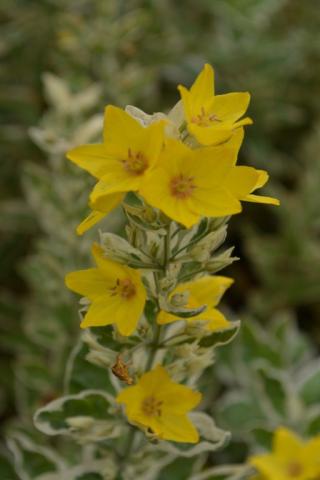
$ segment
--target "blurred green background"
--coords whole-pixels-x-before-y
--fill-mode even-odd
[[[318,0],[138,0],[2,0],[0,8],[2,66],[0,71],[1,141],[0,210],[0,280],[1,376],[0,413],[6,429],[17,423],[28,430],[33,410],[59,393],[62,388],[62,374],[66,357],[78,331],[76,308],[73,297],[64,289],[63,274],[74,267],[83,267],[88,261],[89,246],[95,232],[78,239],[73,230],[86,211],[86,197],[90,187],[90,179],[64,160],[64,152],[71,146],[100,139],[101,115],[106,104],[135,104],[149,113],[168,110],[178,99],[177,83],[190,85],[205,62],[211,63],[216,71],[216,89],[218,93],[247,90],[253,95],[249,113],[255,124],[248,128],[240,161],[269,171],[271,178],[266,191],[279,197],[282,203],[280,208],[252,205],[245,205],[244,214],[233,219],[229,231],[228,244],[237,246],[235,252],[242,259],[223,273],[233,276],[237,281],[225,300],[243,320],[254,318],[266,326],[273,316],[286,312],[309,335],[315,346],[320,344],[320,159],[320,9]],[[119,229],[121,218],[117,213],[107,220],[106,228]],[[9,464],[4,463],[3,478],[16,478]],[[3,447],[4,460],[8,453]]]

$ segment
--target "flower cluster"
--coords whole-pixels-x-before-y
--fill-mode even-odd
[[[122,238],[112,242],[110,235],[101,235],[101,246],[94,244],[92,251],[97,267],[69,273],[66,278],[66,284],[70,289],[86,298],[81,328],[113,326],[114,338],[118,338],[120,351],[123,337],[131,337],[137,348],[142,344],[148,353],[144,367],[132,365],[133,373],[129,383],[129,366],[119,361],[112,371],[121,380],[127,380],[130,386],[119,392],[116,401],[124,405],[128,421],[153,438],[178,442],[197,443],[200,438],[187,413],[200,403],[201,395],[188,385],[189,379],[185,378],[186,386],[172,380],[182,362],[170,363],[166,348],[172,340],[178,338],[180,347],[189,343],[207,363],[212,361],[210,354],[202,351],[212,333],[230,329],[231,323],[217,307],[222,296],[234,281],[230,278],[212,275],[230,262],[230,255],[211,256],[224,240],[226,217],[242,211],[242,201],[279,205],[278,199],[252,193],[268,181],[268,173],[248,166],[237,165],[237,159],[244,135],[244,126],[253,123],[249,117],[242,118],[248,107],[250,96],[247,92],[214,95],[214,74],[211,65],[206,64],[189,91],[179,85],[181,99],[168,115],[159,113],[150,116],[130,105],[124,110],[114,106],[107,106],[104,119],[104,140],[102,144],[79,146],[68,152],[66,157],[98,179],[88,200],[92,212],[78,227],[77,234],[83,234],[121,203],[128,219],[127,231],[128,243]],[[174,355],[180,356],[177,348]]]

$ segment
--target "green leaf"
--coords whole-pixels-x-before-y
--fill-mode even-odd
[[[23,480],[33,480],[40,475],[45,473],[54,472],[64,467],[64,462],[59,458],[55,452],[34,442],[28,437],[20,433],[14,432],[8,439],[8,446],[14,457],[17,472]]]
[[[87,345],[80,343],[73,351],[70,356],[67,369],[66,382],[68,386],[68,391],[71,393],[77,393],[87,389],[88,385],[92,389],[104,390],[107,392],[114,393],[114,389],[109,376],[108,371],[87,361],[86,356],[89,352],[89,348]],[[98,332],[97,328],[97,332],[99,339],[103,338],[106,342],[106,337],[103,337],[104,333]],[[96,331],[94,331],[95,335]]]
[[[166,480],[170,479],[179,480],[183,480],[187,479],[193,465],[194,459],[185,459],[187,458],[180,459],[178,458],[169,465],[164,468],[159,475],[158,480]]]
[[[266,420],[262,411],[259,405],[259,399],[248,392],[244,393],[230,393],[220,399],[217,411],[217,415],[219,419],[220,425],[232,431],[232,433],[238,433],[243,434],[243,432],[258,425],[260,423]]]
[[[263,389],[270,403],[273,407],[275,411],[282,417],[286,417],[287,407],[287,393],[284,381],[280,377],[276,372],[273,372],[269,369],[260,366],[257,370],[258,375],[263,387]]]
[[[39,430],[48,435],[53,435],[64,434],[73,436],[82,442],[113,438],[119,435],[121,417],[114,414],[116,406],[113,398],[104,392],[92,390],[88,390],[76,395],[69,395],[55,400],[37,411],[34,417],[34,421],[35,425]]]
[[[255,443],[262,447],[264,449],[268,451],[272,450],[272,443],[274,432],[261,427],[257,427],[252,429],[251,433],[254,439]]]
[[[10,462],[5,456],[1,455],[0,456],[0,478],[3,480],[19,480],[17,474],[15,473],[13,465]]]
[[[309,364],[304,371],[300,375],[302,380],[298,388],[299,395],[306,405],[319,404],[320,398],[320,362],[316,360],[313,364]]]
[[[281,366],[281,353],[276,350],[270,345],[265,341],[266,333],[260,330],[258,326],[252,322],[244,322],[241,332],[241,342],[243,350],[244,356],[244,361],[246,364],[250,364],[250,362],[259,359],[264,359],[268,361],[271,365],[276,366]]]
[[[234,339],[238,332],[240,328],[240,322],[238,321],[233,323],[230,328],[219,331],[216,331],[202,338],[199,343],[200,347],[215,347],[225,345],[229,343]]]
[[[86,473],[82,475],[76,477],[75,480],[103,480],[103,478],[99,473],[95,473],[93,472],[91,473]]]

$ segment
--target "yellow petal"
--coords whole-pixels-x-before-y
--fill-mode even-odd
[[[253,120],[249,117],[246,117],[238,121],[233,124],[233,129],[234,129],[245,126],[246,125],[251,125],[253,124]]]
[[[269,204],[273,205],[278,206],[280,205],[280,201],[277,199],[273,197],[272,197],[257,195],[250,194],[249,196],[248,194],[244,200],[248,202],[257,203]]]
[[[259,455],[253,456],[249,458],[249,463],[256,468],[259,473],[262,474],[265,480],[288,480],[288,477],[285,472],[281,465],[278,463],[273,454],[263,454]]]
[[[126,411],[127,415],[130,409],[132,413],[137,412],[141,409],[141,403],[145,395],[143,390],[139,384],[134,386],[128,387],[120,391],[115,400],[119,403],[127,404],[127,409]]]
[[[291,463],[298,458],[301,452],[303,445],[303,443],[298,436],[291,431],[284,427],[279,427],[276,431],[274,435],[273,442],[273,449],[278,459],[282,462],[287,463]]]
[[[207,321],[206,325],[206,329],[211,331],[211,332],[223,330],[229,328],[230,328],[231,324],[226,318],[218,309],[214,308],[211,309],[206,311],[202,318]]]
[[[192,203],[191,207],[193,211],[203,216],[216,217],[231,215],[241,212],[242,208],[240,202],[223,187],[219,188],[217,187],[216,189],[209,192],[205,190],[196,189],[192,197]]]
[[[98,327],[112,324],[116,325],[121,335],[126,336],[130,336],[135,330],[144,308],[144,303],[141,299],[129,300],[122,299],[119,295],[106,294],[105,296],[93,301],[81,324],[81,328],[94,327],[94,326]]]
[[[214,72],[212,68],[209,64],[205,64],[205,66],[197,77],[189,92],[185,87],[179,85],[178,88],[179,92],[180,92],[187,120],[190,121],[193,116],[199,114],[202,108],[206,106],[211,100],[214,95]]]
[[[81,235],[91,228],[97,223],[103,219],[106,215],[106,213],[94,210],[78,225],[76,231],[78,235]]]
[[[134,152],[142,152],[148,160],[149,167],[152,166],[158,157],[164,140],[164,129],[167,121],[162,119],[152,123],[148,126],[144,126],[125,111],[117,107],[109,105],[105,111],[104,141],[106,145],[122,145],[123,153],[127,153],[129,148]]]
[[[97,223],[101,220],[121,203],[124,197],[124,193],[113,193],[115,194],[105,195],[99,202],[99,208],[95,208],[91,203],[93,210],[78,226],[76,231],[78,235],[81,235],[91,228]],[[102,181],[97,183],[96,187],[99,185],[102,189],[104,184]]]
[[[172,414],[182,414],[187,412],[193,409],[201,402],[202,396],[200,392],[194,391],[188,387],[183,385],[172,382],[164,384],[157,396],[163,403],[163,414],[169,413]]]
[[[190,291],[191,295],[196,301],[198,306],[206,304],[211,307],[216,306],[219,302],[222,296],[227,289],[231,286],[234,281],[233,279],[227,277],[214,275],[216,276],[205,276],[195,280],[195,281],[185,283],[180,285],[175,291],[181,292],[186,290]]]
[[[109,192],[114,189],[109,188],[108,184],[101,180],[95,185],[90,195],[90,206],[94,209],[105,213],[105,214],[109,213],[120,204],[123,200],[125,195],[122,191],[114,193]],[[116,189],[121,188],[119,183],[117,186],[116,184]],[[125,192],[127,190],[122,190]]]
[[[117,279],[123,279],[131,276],[132,271],[135,272],[134,270],[126,266],[109,259],[105,257],[103,249],[95,242],[92,247],[92,254],[99,269],[101,274],[103,275],[105,279],[111,281],[115,284]],[[138,276],[140,274],[137,272]]]
[[[263,187],[268,181],[269,177],[269,175],[266,171],[262,170],[257,170],[258,176],[257,182],[255,186],[256,189]]]
[[[226,181],[226,187],[231,194],[235,197],[240,200],[245,200],[247,196],[252,192],[257,184],[259,178],[259,174],[257,170],[251,167],[243,166],[235,166],[230,172]]]
[[[199,436],[198,432],[192,423],[187,416],[183,415],[178,415],[166,413],[161,417],[157,419],[157,423],[158,427],[156,433],[158,433],[159,437],[165,440],[187,443],[197,443],[199,440]]]
[[[137,138],[138,140],[144,127],[141,124],[122,109],[112,105],[108,105],[105,110],[104,121],[104,140],[105,144],[110,144],[130,146],[133,148],[136,144]]]
[[[276,205],[280,205],[280,201],[277,199],[272,197],[249,194],[244,199],[245,201],[257,203],[262,203]],[[269,178],[269,176],[267,172],[263,170],[255,170],[258,174],[258,178],[255,187],[250,191],[253,191],[259,188],[260,188],[266,184]]]
[[[140,291],[140,295],[138,294],[132,299],[126,301],[127,304],[123,303],[120,310],[119,308],[117,314],[115,317],[115,322],[119,331],[121,335],[125,336],[129,336],[135,331],[144,309],[146,298],[145,291],[142,295]]]
[[[223,143],[227,141],[231,138],[232,134],[232,126],[229,124],[212,124],[212,126],[204,127],[193,123],[189,123],[188,128],[189,132],[197,139],[200,144],[205,146],[216,145]]]
[[[73,291],[87,297],[92,300],[102,295],[106,292],[108,285],[105,279],[98,269],[88,269],[72,272],[67,274],[65,278],[65,283],[68,288]]]
[[[301,453],[301,458],[303,462],[304,465],[308,465],[312,468],[313,467],[319,468],[317,472],[320,476],[320,454],[319,456],[320,448],[320,436],[316,436],[310,440],[305,444],[303,449]]]
[[[67,158],[77,165],[90,173],[97,178],[100,178],[107,172],[109,156],[103,144],[93,144],[91,145],[85,145],[77,147],[67,152]]]
[[[148,393],[152,393],[159,390],[159,385],[163,386],[172,381],[171,380],[165,368],[164,369],[161,365],[157,365],[154,369],[150,371],[143,374],[139,380],[139,383],[144,390]]]
[[[222,121],[229,121],[233,123],[241,117],[246,111],[248,107],[250,100],[250,94],[247,92],[236,92],[220,95],[215,96],[212,108],[212,112]]]
[[[236,164],[239,151],[243,142],[244,136],[244,129],[242,128],[237,128],[237,129],[233,131],[232,135],[227,141],[225,145],[226,146],[230,148],[234,152],[233,155],[233,165],[235,165]],[[220,146],[215,147],[220,149]]]
[[[95,327],[99,327],[109,325],[114,323],[115,313],[121,304],[121,302],[118,296],[111,296],[106,288],[105,295],[93,301],[84,317],[84,318],[80,325],[81,328]]]

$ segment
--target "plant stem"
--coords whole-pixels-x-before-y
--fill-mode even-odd
[[[167,226],[166,231],[167,229],[166,235],[164,239],[164,257],[163,268],[165,272],[169,264],[171,255],[171,223]]]

